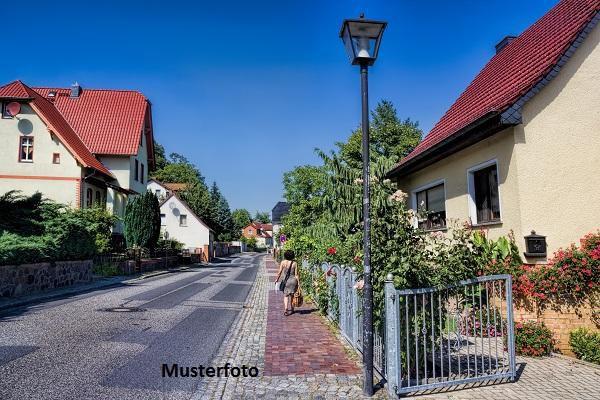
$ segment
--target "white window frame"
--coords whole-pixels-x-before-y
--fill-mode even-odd
[[[180,214],[179,217],[179,226],[182,227],[187,227],[187,214]],[[185,224],[182,223],[182,217],[185,217]]]
[[[444,186],[444,209],[446,212],[446,219],[448,219],[446,204],[447,195],[446,188],[446,179],[442,178],[428,183],[411,190],[411,208],[415,211],[415,216],[413,219],[413,226],[418,229],[418,218],[416,215],[418,212],[417,197],[417,193],[431,188],[443,184]],[[447,227],[445,228],[432,229],[431,231],[440,231],[447,230]]]
[[[499,164],[497,158],[495,158],[490,160],[480,163],[469,168],[467,170],[468,205],[470,221],[473,226],[502,224],[503,215],[500,182],[500,173]],[[500,218],[498,221],[479,223],[477,219],[477,212],[475,198],[474,173],[485,168],[492,166],[492,165],[496,165],[496,170],[498,181],[498,197],[500,214]]]

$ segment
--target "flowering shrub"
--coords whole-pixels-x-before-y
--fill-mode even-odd
[[[569,343],[577,358],[598,364],[600,364],[600,332],[593,332],[585,328],[579,328],[570,332],[570,336]]]
[[[515,344],[517,355],[540,357],[539,356],[549,355],[554,347],[554,341],[552,337],[552,332],[542,322],[529,321],[524,322],[519,322],[515,324]]]
[[[600,233],[591,233],[582,238],[580,248],[573,245],[566,249],[559,249],[547,265],[523,265],[518,273],[514,274],[515,280],[514,292],[524,295],[534,297],[540,300],[546,300],[550,298],[555,298],[571,300],[579,302],[588,297],[590,293],[599,287],[600,283]]]

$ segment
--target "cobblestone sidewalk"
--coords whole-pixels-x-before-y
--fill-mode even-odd
[[[285,355],[274,356],[272,345],[277,343],[273,338],[274,331],[269,334],[272,338],[267,338],[268,322],[277,324],[277,316],[268,314],[270,304],[276,307],[277,315],[281,314],[280,298],[275,294],[274,277],[275,265],[271,258],[266,258],[261,265],[256,282],[240,317],[225,339],[212,365],[217,366],[227,363],[237,366],[257,366],[261,372],[258,378],[209,378],[202,381],[195,399],[362,399],[360,369],[348,359],[326,353],[335,360],[344,360],[341,366],[319,356],[313,366],[310,361],[290,362]],[[430,399],[472,400],[525,399],[549,399],[572,400],[600,399],[600,368],[561,357],[547,357],[542,359],[518,358],[519,378],[515,383],[479,386],[453,391],[439,391],[434,393],[414,394],[408,397],[421,400]],[[333,334],[321,336],[321,331],[316,334],[322,342],[310,348],[318,352],[324,346],[329,345],[338,350],[342,348],[340,342],[332,343]],[[315,314],[297,314],[296,317],[319,317]],[[265,349],[270,347],[269,355],[265,364]],[[379,390],[377,397],[386,397],[385,391]],[[311,359],[312,350],[305,359]],[[353,350],[346,349],[349,355]],[[310,324],[318,323],[314,319]],[[315,329],[311,326],[307,330]],[[302,351],[302,347],[295,349]]]
[[[201,382],[197,399],[363,399],[362,393],[360,369],[357,363],[351,359],[351,349],[346,353],[343,346],[331,332],[323,333],[327,329],[324,323],[317,314],[296,314],[295,317],[311,320],[304,329],[313,331],[320,342],[303,342],[304,348],[297,343],[295,350],[299,357],[299,362],[290,362],[291,358],[282,356],[270,359],[265,370],[265,350],[268,342],[270,346],[278,346],[278,339],[272,336],[267,340],[267,320],[277,324],[278,316],[282,312],[279,296],[269,302],[269,292],[275,291],[272,275],[274,262],[271,258],[267,258],[262,264],[258,273],[256,282],[241,316],[226,337],[213,365],[224,365],[228,362],[234,365],[258,366],[261,372],[259,378],[208,378]],[[306,352],[310,348],[321,354],[320,358]],[[276,308],[269,314],[269,303]],[[268,262],[270,272],[266,271]],[[323,346],[329,346],[328,352]],[[306,361],[312,358],[314,363]],[[305,353],[299,355],[298,350]],[[276,333],[272,330],[270,336]],[[289,371],[282,370],[288,367]]]

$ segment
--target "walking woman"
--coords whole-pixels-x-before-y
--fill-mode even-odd
[[[298,265],[294,260],[295,256],[294,252],[290,250],[284,251],[284,259],[281,263],[279,269],[276,280],[276,284],[282,276],[284,277],[279,286],[279,290],[283,291],[284,297],[284,315],[287,316],[291,315],[294,311],[292,304],[292,297],[297,290],[299,284]]]

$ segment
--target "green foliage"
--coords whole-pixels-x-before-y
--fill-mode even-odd
[[[592,332],[591,330],[584,328],[579,328],[570,332],[570,336],[569,343],[573,352],[579,359],[595,363],[600,365],[600,331]]]
[[[215,227],[216,227],[218,241],[229,241],[233,240],[235,233],[234,222],[229,205],[225,197],[221,193],[215,181],[210,191],[212,202],[216,207],[215,215],[216,221]]]
[[[110,251],[111,228],[116,220],[115,216],[101,208],[94,208],[78,210],[44,199],[40,192],[28,197],[20,195],[16,192],[10,192],[0,197],[1,206],[2,210],[10,210],[4,216],[0,240],[0,264],[10,264],[31,263],[52,260],[72,260],[89,258],[98,253]]]
[[[527,321],[525,322],[519,322],[515,324],[515,344],[516,352],[518,355],[539,357],[549,355],[554,348],[554,341],[551,330],[545,326],[543,322]]]
[[[247,226],[251,223],[252,219],[251,215],[249,211],[245,209],[237,209],[232,212],[232,217],[234,225],[234,238],[240,236],[243,228]]]
[[[261,212],[257,211],[254,218],[254,221],[267,224],[271,222],[270,216],[268,212]]]
[[[217,213],[218,211],[217,206],[214,202],[210,192],[206,186],[202,183],[198,183],[190,187],[180,194],[181,198],[185,201],[197,216],[198,216],[213,229],[217,229]]]
[[[152,172],[163,169],[169,164],[169,160],[167,158],[165,154],[165,150],[163,146],[155,140],[154,143],[154,157],[155,155],[154,170],[150,172]]]
[[[47,237],[37,236],[24,237],[13,233],[3,232],[0,236],[0,265],[9,265],[33,263],[50,260],[55,249],[47,242]]]
[[[397,117],[397,113],[393,105],[390,101],[384,100],[379,103],[371,114],[370,133],[371,157],[372,160],[380,156],[391,159],[395,163],[405,156],[417,146],[421,140],[423,133],[418,127],[418,123],[414,122],[407,118],[403,121]],[[350,166],[354,168],[361,168],[362,164],[362,136],[361,129],[357,128],[351,135],[347,142],[343,143],[337,143],[340,157]]]
[[[184,245],[184,244],[176,239],[172,238],[166,240],[162,238],[160,238],[157,243],[156,248],[157,249],[168,249],[179,250],[183,249]]]
[[[153,174],[153,178],[163,182],[182,183],[186,183],[191,185],[195,185],[199,183],[205,185],[204,177],[202,175],[195,165],[193,164],[183,156],[177,153],[170,153],[170,160],[161,168],[156,170]]]
[[[246,238],[245,242],[247,246],[250,250],[256,250],[257,246],[257,242],[256,238],[252,237],[250,238]]]
[[[119,269],[115,264],[109,263],[100,263],[102,264],[95,265],[93,266],[92,271],[93,274],[105,277],[117,276],[121,275],[121,271]]]
[[[146,193],[136,196],[129,200],[126,207],[124,220],[125,228],[125,237],[128,247],[132,247],[136,246],[153,249],[155,247],[160,235],[160,209],[158,200],[155,194],[147,191]]]
[[[23,196],[17,191],[10,191],[0,196],[0,232],[5,231],[17,233],[25,236],[42,234],[43,230],[42,217],[43,207],[47,202],[42,199],[42,194],[38,192],[30,196]]]

